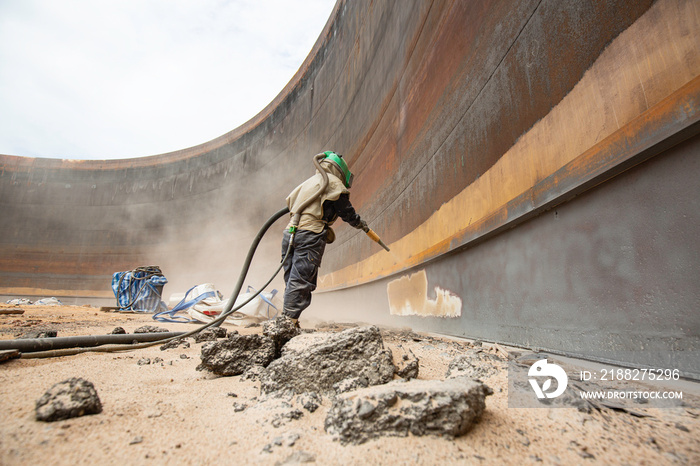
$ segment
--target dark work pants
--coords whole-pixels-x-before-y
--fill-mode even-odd
[[[326,244],[326,232],[316,233],[304,230],[297,230],[290,253],[283,265],[284,269],[285,290],[284,297],[284,315],[293,318],[298,319],[304,309],[310,305],[312,292],[316,289],[319,268]],[[287,250],[291,234],[285,231],[282,243],[282,255],[283,259]]]

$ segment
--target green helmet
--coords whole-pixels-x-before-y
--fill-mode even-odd
[[[327,161],[333,163],[340,170],[343,175],[345,179],[343,181],[346,187],[349,188],[352,186],[353,179],[353,175],[350,171],[345,161],[342,157],[343,156],[332,151],[325,151],[324,153],[326,156],[323,161]]]

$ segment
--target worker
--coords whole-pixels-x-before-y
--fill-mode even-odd
[[[331,225],[339,217],[355,228],[368,230],[367,224],[356,212],[349,199],[349,189],[352,184],[353,176],[341,154],[326,150],[325,157],[320,163],[320,167],[328,174],[328,185],[324,192],[314,201],[303,210],[288,257],[283,265],[285,286],[283,315],[291,319],[298,327],[298,320],[302,312],[310,305],[312,292],[316,289],[318,272],[327,242],[331,243],[336,239]],[[322,182],[322,176],[317,168],[316,174],[295,188],[286,199],[292,219],[297,212],[295,207],[301,205],[318,191]],[[282,257],[286,254],[291,237],[292,220],[285,230],[282,245]]]

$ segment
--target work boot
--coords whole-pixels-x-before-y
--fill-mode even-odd
[[[285,318],[289,319],[293,323],[296,328],[300,328],[299,321],[298,323],[298,318],[294,318],[290,316],[286,310],[283,310],[282,315]]]
[[[286,317],[291,321],[292,321],[295,327],[299,329],[300,327],[300,323],[299,325],[298,319],[293,318],[289,317]]]

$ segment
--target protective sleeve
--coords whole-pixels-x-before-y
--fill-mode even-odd
[[[361,225],[361,218],[356,212],[350,201],[349,194],[343,192],[335,202],[334,200],[334,206],[337,214],[341,219],[355,228],[359,228]]]

